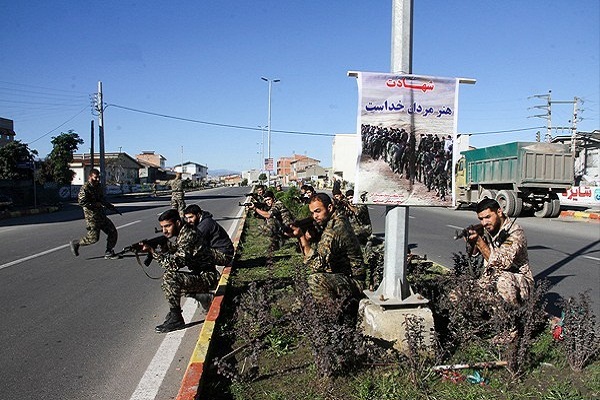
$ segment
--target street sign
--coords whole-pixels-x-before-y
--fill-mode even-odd
[[[267,171],[273,171],[273,158],[265,158],[264,163],[265,168],[263,168]]]

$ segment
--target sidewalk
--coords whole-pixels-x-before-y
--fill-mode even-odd
[[[0,219],[4,219],[20,217],[22,216],[49,213],[58,211],[61,208],[58,206],[40,206],[36,208],[19,209],[21,210],[4,211],[0,212]]]

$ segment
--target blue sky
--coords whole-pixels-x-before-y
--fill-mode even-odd
[[[73,128],[86,142],[80,149],[88,151],[91,118],[90,95],[97,91],[97,83],[102,80],[105,104],[105,151],[123,151],[132,155],[151,149],[165,156],[170,166],[190,159],[214,169],[240,170],[260,167],[261,127],[267,125],[268,85],[260,76],[282,80],[272,86],[271,155],[276,158],[297,153],[320,159],[325,167],[331,165],[332,134],[356,132],[357,88],[355,79],[346,76],[348,71],[390,71],[391,0],[207,1],[29,1],[0,0],[3,20],[0,37],[3,59],[0,65],[0,117],[13,119],[18,138],[45,157],[51,150],[50,138]],[[474,134],[470,143],[478,147],[518,140],[535,140],[536,130],[545,131],[546,119],[530,117],[545,111],[531,107],[545,105],[545,99],[529,97],[552,92],[552,101],[572,101],[575,96],[583,99],[578,126],[583,132],[600,128],[600,2],[596,0],[509,0],[503,1],[465,0],[458,2],[418,0],[414,3],[413,74],[474,78],[476,85],[459,85],[458,132]],[[573,110],[572,104],[552,105],[552,126],[569,126]]]

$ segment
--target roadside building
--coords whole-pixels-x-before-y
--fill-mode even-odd
[[[0,147],[2,147],[10,142],[14,141],[15,139],[14,123],[13,120],[2,118],[0,118]]]

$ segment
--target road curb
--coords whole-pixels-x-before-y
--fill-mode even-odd
[[[561,212],[559,217],[563,218],[589,219],[596,220],[596,221],[600,220],[600,212],[577,211],[566,210]]]
[[[204,365],[208,358],[212,337],[217,320],[220,314],[232,267],[230,264],[224,268],[218,285],[216,291],[215,296],[207,313],[195,347],[186,370],[176,399],[179,400],[191,400],[196,399],[202,383],[202,378],[204,370]],[[239,225],[235,236],[233,242],[236,253],[242,235],[247,214],[243,212],[243,217]]]
[[[4,219],[13,218],[29,215],[33,215],[54,212],[59,210],[59,206],[43,206],[40,207],[15,211],[5,212],[0,213],[0,219]]]

